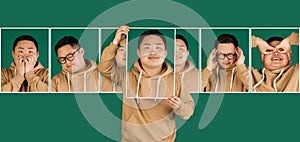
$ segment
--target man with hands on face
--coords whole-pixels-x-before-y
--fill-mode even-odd
[[[299,45],[299,39],[298,41],[299,36],[297,33],[293,33],[286,38],[276,37],[272,37],[265,41],[258,37],[252,36],[252,48],[258,47],[261,54],[261,58],[263,65],[262,69],[258,71],[252,67],[252,90],[255,92],[290,92],[299,91],[299,64],[294,64],[296,65],[291,66],[292,58],[292,54],[291,45]],[[248,75],[248,70],[244,67],[241,71],[241,75]],[[248,81],[244,80],[245,85],[247,86]]]
[[[244,62],[245,58],[241,49],[238,44],[238,40],[234,36],[230,34],[222,34],[216,39],[215,43],[215,47],[210,54],[207,60],[207,64],[206,68],[202,70],[202,91],[207,92],[247,92],[248,90],[246,86],[240,81],[246,76],[240,76],[237,72],[244,66]]]
[[[13,44],[13,48],[12,55],[15,61],[12,63],[10,68],[1,69],[1,88],[2,92],[48,92],[48,69],[45,69],[37,60],[39,56],[38,49],[38,44],[36,40],[31,36],[27,35],[23,35],[17,38],[16,38]]]

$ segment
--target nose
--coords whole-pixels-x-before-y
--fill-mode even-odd
[[[64,64],[68,65],[72,63],[73,62],[66,59],[66,63]]]
[[[274,50],[273,55],[277,56],[281,54],[279,52],[276,48],[275,51]]]

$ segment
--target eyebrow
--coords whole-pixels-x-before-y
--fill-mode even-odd
[[[25,49],[22,47],[16,47],[19,49]]]
[[[162,45],[162,43],[156,43],[153,45]],[[147,43],[142,44],[145,45],[151,45],[153,44]]]
[[[35,49],[33,47],[29,47],[28,49]]]
[[[184,47],[184,45],[178,45],[176,46],[183,47]]]

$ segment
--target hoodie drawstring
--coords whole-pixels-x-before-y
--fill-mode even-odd
[[[217,72],[216,70],[217,80],[215,88],[215,91],[213,92],[217,92],[219,81],[219,66],[217,66]]]
[[[113,92],[115,92],[115,88],[116,84],[114,82],[113,84]]]
[[[87,72],[85,72],[84,75],[84,92],[86,92],[86,78]]]
[[[266,68],[263,68],[262,73],[263,77],[258,83],[254,85],[253,90],[254,88],[254,92],[257,92],[256,88],[262,83],[265,78],[265,73],[264,75],[265,69]]]
[[[137,84],[138,82],[137,86],[136,95],[137,102],[139,105],[139,97],[138,99],[139,95],[139,92],[140,82],[142,75],[143,71],[141,71],[138,78],[138,80]]]
[[[277,91],[276,82],[278,78],[282,75],[284,70],[282,69],[279,75],[274,79],[273,83],[273,87],[275,91],[276,93]]]
[[[70,85],[70,74],[69,71],[67,76],[68,78],[68,91],[71,92]]]
[[[232,70],[230,84],[230,90],[228,91],[232,92],[233,80],[234,73],[235,69],[235,66]]]

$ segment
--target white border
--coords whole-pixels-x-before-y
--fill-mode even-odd
[[[176,28],[168,27],[130,27],[130,30],[152,30],[150,29],[157,30],[173,30],[173,39],[174,37],[173,41],[174,43],[173,47],[174,53],[173,53],[174,59],[173,58],[174,62],[173,78],[173,96],[176,96],[175,89],[176,91],[176,86],[175,82],[176,80],[176,76],[175,65],[176,67],[175,60],[176,56],[174,56],[175,55],[176,55],[175,47],[176,45]],[[128,96],[128,88],[127,90],[128,84],[128,75],[130,71],[127,71],[128,63],[128,54],[126,54],[126,90],[126,94],[125,98],[128,99],[155,99],[153,100],[167,99],[167,97],[136,97],[136,96],[134,97]],[[129,52],[128,47],[128,43],[129,35],[127,35],[126,42],[126,53],[128,53]],[[113,27],[109,27],[109,29],[111,28]]]
[[[213,29],[211,30],[218,29],[248,29],[249,31],[249,47],[251,50],[249,50],[249,82],[250,80],[249,87],[250,85],[249,92],[202,92],[202,81],[199,82],[200,85],[199,92],[190,92],[193,93],[202,93],[206,94],[207,93],[212,94],[216,93],[235,94],[245,93],[254,94],[258,94],[262,93],[266,94],[271,93],[277,93],[275,92],[252,92],[252,77],[251,73],[252,63],[252,49],[251,47],[252,41],[251,43],[252,30],[261,29],[271,29],[269,30],[276,29],[298,29],[298,33],[300,33],[300,28],[298,27],[252,27],[248,26],[250,27],[130,27],[130,29],[172,29],[176,31],[176,29],[199,29],[199,67],[200,73],[199,77],[201,81],[202,76],[201,71],[202,65],[201,60],[202,54],[201,56],[202,50],[202,30],[205,29]],[[29,92],[33,94],[38,93],[36,94],[45,93],[55,93],[53,94],[60,93],[66,94],[85,93],[110,93],[108,92],[102,92],[102,91],[100,86],[99,89],[101,91],[95,92],[51,92],[51,58],[51,35],[52,35],[51,31],[54,30],[60,29],[64,30],[81,29],[85,30],[88,29],[94,30],[109,29],[118,29],[118,27],[63,27],[0,27],[0,54],[1,56],[2,45],[1,47],[2,43],[1,37],[2,33],[1,31],[4,29],[11,29],[28,30],[30,29],[35,30],[33,29],[40,30],[48,30],[48,41],[49,49],[48,54],[49,58],[48,56],[49,62],[48,60],[49,77],[50,75],[48,82],[48,92]],[[1,91],[1,93],[18,93],[22,94],[25,93],[29,93],[27,92],[3,92]],[[98,49],[99,53],[99,61],[101,57],[100,53],[102,45],[103,44],[99,44],[100,48]],[[279,93],[285,93],[283,94],[289,93],[293,94],[295,93],[299,93],[299,91],[297,92],[276,92]],[[128,81],[126,76],[126,92],[127,90],[127,81]],[[101,81],[99,78],[99,85],[101,85]],[[156,98],[154,97],[150,97],[148,98],[154,99]],[[137,98],[135,97],[130,97],[126,96],[126,97],[131,98]],[[2,66],[2,62],[0,58],[0,63]],[[99,34],[99,38],[101,38],[101,34]],[[300,57],[298,60],[299,64],[300,62]],[[127,61],[126,63],[126,71],[127,69]],[[300,56],[300,53],[298,53],[298,56]],[[300,87],[300,82],[299,84],[299,89]],[[155,99],[160,99],[161,98],[157,98]],[[118,92],[114,92],[112,93],[116,93]],[[138,99],[142,99],[144,98],[140,98]],[[300,37],[299,40],[300,42]],[[127,47],[128,49],[128,44]],[[175,69],[175,64],[174,67]],[[300,75],[300,70],[299,73]],[[1,79],[0,82],[1,84]],[[175,85],[175,80],[174,83]],[[1,89],[1,85],[0,88]]]
[[[50,93],[52,88],[51,82],[52,84],[51,71],[52,71],[51,64],[52,63],[51,58],[51,45],[52,47],[51,42],[52,39],[51,34],[51,28],[48,28],[48,72],[49,70],[48,75],[48,93]]]

